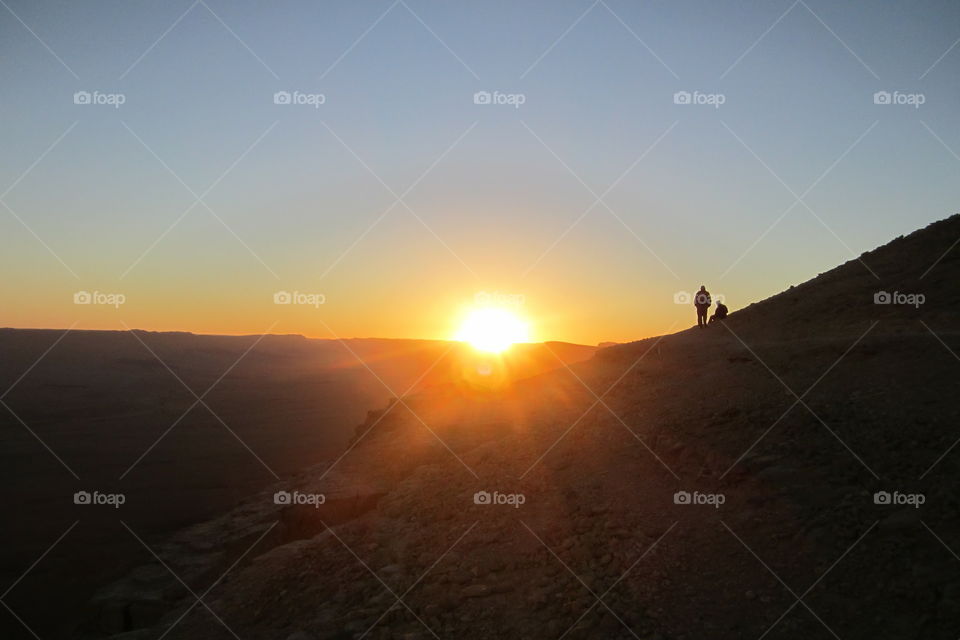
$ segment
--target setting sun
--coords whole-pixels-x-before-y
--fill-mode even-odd
[[[455,339],[469,343],[478,350],[495,353],[502,352],[514,343],[530,341],[529,325],[515,314],[505,309],[491,308],[474,309],[468,314],[456,334]]]

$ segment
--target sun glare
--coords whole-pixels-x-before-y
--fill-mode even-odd
[[[482,351],[494,353],[500,353],[515,343],[529,341],[529,326],[516,315],[508,310],[496,308],[473,309],[466,317],[454,339],[469,343],[475,348]]]

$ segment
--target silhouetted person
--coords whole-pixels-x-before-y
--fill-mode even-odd
[[[716,309],[713,315],[710,319],[710,323],[717,321],[723,321],[727,316],[728,312],[728,308],[722,302],[718,301],[716,307]]]
[[[703,328],[708,324],[707,318],[708,310],[712,302],[710,294],[702,284],[699,291],[694,296],[694,305],[697,311],[697,315],[698,327]]]

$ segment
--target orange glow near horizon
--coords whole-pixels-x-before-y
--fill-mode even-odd
[[[37,271],[28,271],[22,279],[8,279],[4,284],[8,299],[22,302],[5,307],[0,327],[123,331],[130,328],[161,332],[169,331],[213,335],[297,334],[316,339],[366,338],[468,341],[476,347],[489,339],[461,334],[472,311],[500,308],[526,325],[526,331],[508,336],[506,342],[540,342],[546,340],[594,345],[602,341],[624,342],[670,332],[696,322],[692,307],[673,304],[675,283],[658,280],[642,283],[628,295],[619,295],[617,286],[610,290],[593,288],[586,282],[564,280],[564,287],[555,286],[553,275],[515,287],[501,286],[500,290],[519,291],[523,294],[500,294],[490,286],[479,292],[455,273],[438,269],[430,278],[419,278],[417,288],[409,289],[392,279],[392,270],[377,274],[385,283],[366,275],[351,286],[345,281],[332,281],[325,287],[287,286],[283,290],[324,293],[324,304],[276,304],[274,295],[281,287],[273,283],[253,281],[237,292],[223,290],[225,274],[217,273],[214,282],[201,270],[189,283],[199,291],[162,288],[155,279],[103,284],[68,283],[56,289]],[[73,297],[79,290],[124,294],[124,304],[76,304]],[[50,294],[37,294],[51,287]]]

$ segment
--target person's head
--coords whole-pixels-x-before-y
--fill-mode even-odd
[[[700,291],[705,291],[705,287],[706,286],[702,285],[701,284]]]

